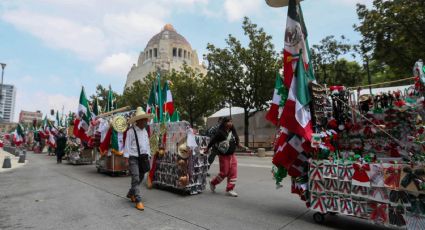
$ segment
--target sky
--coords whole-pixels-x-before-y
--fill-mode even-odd
[[[247,16],[273,37],[273,42],[277,51],[282,50],[287,8],[271,8],[262,0],[87,0],[0,0],[0,63],[7,63],[4,73],[4,84],[14,84],[17,90],[14,121],[18,120],[20,110],[33,111],[39,110],[46,114],[52,109],[62,111],[76,111],[81,87],[84,86],[87,95],[95,94],[95,88],[99,83],[105,87],[111,86],[113,90],[122,93],[128,72],[133,63],[137,62],[138,55],[145,47],[150,38],[161,31],[165,24],[169,23],[191,43],[192,48],[197,50],[201,63],[208,42],[220,47],[225,47],[225,39],[230,33],[246,43],[246,39],[241,28],[243,16]],[[371,5],[372,0],[303,0],[302,6],[311,45],[316,44],[327,35],[344,35],[353,43],[357,43],[361,36],[352,29],[357,22],[356,3]]]

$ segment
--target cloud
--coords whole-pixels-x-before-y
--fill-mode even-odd
[[[125,53],[118,53],[109,56],[104,59],[103,60],[96,68],[97,71],[104,74],[111,75],[115,75],[119,76],[124,79],[126,79],[125,78],[133,63],[135,63],[136,57],[133,56]]]
[[[249,14],[256,12],[262,6],[263,2],[258,0],[247,0],[243,1],[237,0],[225,0],[224,3],[224,9],[226,13],[227,17],[229,21],[236,21],[240,19]]]
[[[41,14],[24,10],[13,10],[5,13],[2,17],[4,20],[16,26],[17,28],[30,33],[44,42],[49,47],[69,50],[84,59],[93,59],[99,57],[105,52],[106,46],[106,41],[103,32],[99,29],[95,27],[87,25],[83,25],[73,21],[63,18]]]

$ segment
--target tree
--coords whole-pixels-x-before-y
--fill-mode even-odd
[[[311,50],[311,54],[314,68],[315,72],[315,76],[318,82],[329,84],[334,84],[338,81],[335,75],[331,75],[330,71],[336,67],[336,64],[340,56],[346,54],[350,51],[352,47],[343,35],[341,36],[341,40],[336,40],[335,36],[331,35],[327,36],[320,41],[320,44],[313,45]]]
[[[208,44],[206,58],[208,62],[208,76],[211,80],[216,91],[220,93],[225,101],[232,106],[242,107],[244,110],[244,126],[245,145],[248,145],[249,131],[249,118],[253,116],[259,111],[263,111],[268,108],[268,102],[271,98],[273,92],[274,86],[275,75],[279,68],[278,65],[277,56],[272,43],[272,37],[264,32],[263,28],[259,28],[245,16],[242,27],[249,40],[248,44],[245,48],[238,39],[231,35],[225,40],[227,44],[227,48],[217,48],[212,44]]]
[[[218,106],[220,99],[215,89],[207,77],[201,73],[184,64],[181,71],[174,70],[169,74],[170,86],[172,93],[175,107],[180,111],[182,119],[189,121],[192,127],[195,125],[201,125],[204,123],[203,118],[211,114]]]
[[[374,0],[372,8],[368,9],[365,5],[357,4],[357,13],[360,21],[360,25],[354,25],[355,30],[360,32],[363,37],[361,43],[363,46],[370,49],[372,53],[372,58],[383,65],[387,65],[390,69],[401,77],[407,77],[411,75],[411,70],[413,65],[417,59],[422,58],[425,53],[425,22],[425,1],[421,0],[394,0],[390,1],[382,0]]]
[[[101,85],[100,84],[96,87],[96,90],[95,94],[90,96],[90,99],[92,102],[97,98],[99,104],[98,104],[103,112],[106,107],[108,98],[109,88],[105,88]],[[122,106],[124,105],[119,102],[118,101],[121,96],[122,95],[120,95],[114,91],[113,92],[113,96],[117,101],[117,106]]]

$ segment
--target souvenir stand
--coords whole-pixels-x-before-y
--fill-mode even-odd
[[[200,193],[205,190],[207,181],[208,159],[204,153],[210,138],[203,136],[195,135],[188,122],[184,121],[179,122],[159,123],[154,123],[150,124],[150,139],[151,151],[154,155],[151,171],[149,172],[148,187],[150,182],[154,187],[192,195]]]
[[[127,120],[134,111],[130,111],[130,107],[125,107],[97,116],[96,121],[91,123],[92,133],[91,137],[94,148],[95,146],[96,166],[98,173],[105,173],[109,175],[128,175],[129,171],[128,164],[128,159],[123,156],[124,145],[125,141],[125,133],[128,128]]]
[[[324,222],[326,214],[337,214],[358,217],[379,225],[412,229],[425,229],[425,131],[420,114],[424,113],[423,84],[418,78],[415,85],[410,87],[404,92],[397,91],[372,95],[361,95],[356,97],[354,93],[344,87],[337,86],[328,88],[317,84],[311,84],[312,101],[310,105],[315,132],[312,136],[311,151],[308,155],[308,173],[292,179],[292,192],[300,195],[310,209],[316,211],[313,217],[318,224]]]

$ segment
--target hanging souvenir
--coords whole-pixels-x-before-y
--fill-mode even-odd
[[[406,225],[407,229],[425,229],[425,217],[420,215],[408,212],[407,211],[405,216],[404,216],[406,221]]]
[[[397,164],[384,164],[384,186],[390,189],[394,190],[398,189],[400,181],[401,171],[401,165]]]
[[[327,212],[326,201],[326,193],[322,192],[323,193],[315,192],[311,192],[310,201],[310,209],[317,211],[321,213],[325,213]]]
[[[324,181],[315,180],[311,180],[310,183],[310,191],[315,192],[324,192],[325,190],[325,188]]]
[[[340,181],[351,181],[353,173],[353,164],[350,162],[340,162],[338,165],[338,176]]]
[[[371,164],[370,167],[370,171],[367,172],[370,179],[370,183],[372,187],[384,187],[384,168],[382,164]]]
[[[337,170],[338,172],[338,166],[335,162],[334,160],[323,160],[324,164],[323,177],[326,178],[337,179],[338,177]]]
[[[405,213],[404,208],[401,206],[390,206],[389,209],[389,224],[399,227],[405,226],[406,224],[406,222],[403,216]]]
[[[362,164],[357,162],[353,164],[354,173],[352,179],[352,184],[358,186],[366,187],[370,187],[370,180],[368,175],[367,172],[370,171],[370,166],[368,163]]]
[[[369,199],[372,200],[384,203],[388,203],[389,201],[389,196],[388,191],[386,188],[382,187],[371,187],[370,190],[370,194]]]
[[[353,210],[354,216],[368,219],[369,217],[368,208],[368,204],[367,200],[363,198],[353,197],[352,196]]]
[[[347,215],[352,215],[354,214],[353,209],[353,205],[352,201],[351,196],[344,195],[340,195],[340,201],[339,199],[340,207],[340,213]]]
[[[325,187],[326,191],[334,192],[338,192],[338,180],[336,179],[325,179]]]
[[[368,198],[369,196],[369,187],[360,186],[356,185],[352,185],[351,195],[354,196],[359,197],[363,197]]]
[[[339,212],[339,194],[331,192],[326,192],[326,203],[327,211],[330,212],[335,212],[335,213]]]
[[[323,173],[324,165],[323,161],[319,160],[315,161],[314,159],[310,164],[309,176],[310,180],[317,180],[322,181],[323,179]]]
[[[380,224],[384,225],[388,223],[388,205],[386,204],[381,203],[377,202],[371,202],[370,201],[369,206],[371,210],[370,219],[373,223]]]
[[[391,191],[390,192],[390,197],[389,195],[390,200],[390,204],[393,206],[401,205],[404,207],[411,207],[408,193],[404,191],[399,191],[393,190]]]
[[[340,194],[350,194],[351,192],[351,182],[349,181],[339,181],[338,186],[338,190]]]
[[[405,166],[407,167],[404,167],[401,173],[400,188],[401,189],[412,192],[417,192],[424,193],[425,191],[425,172],[423,168],[413,169],[409,166]]]

